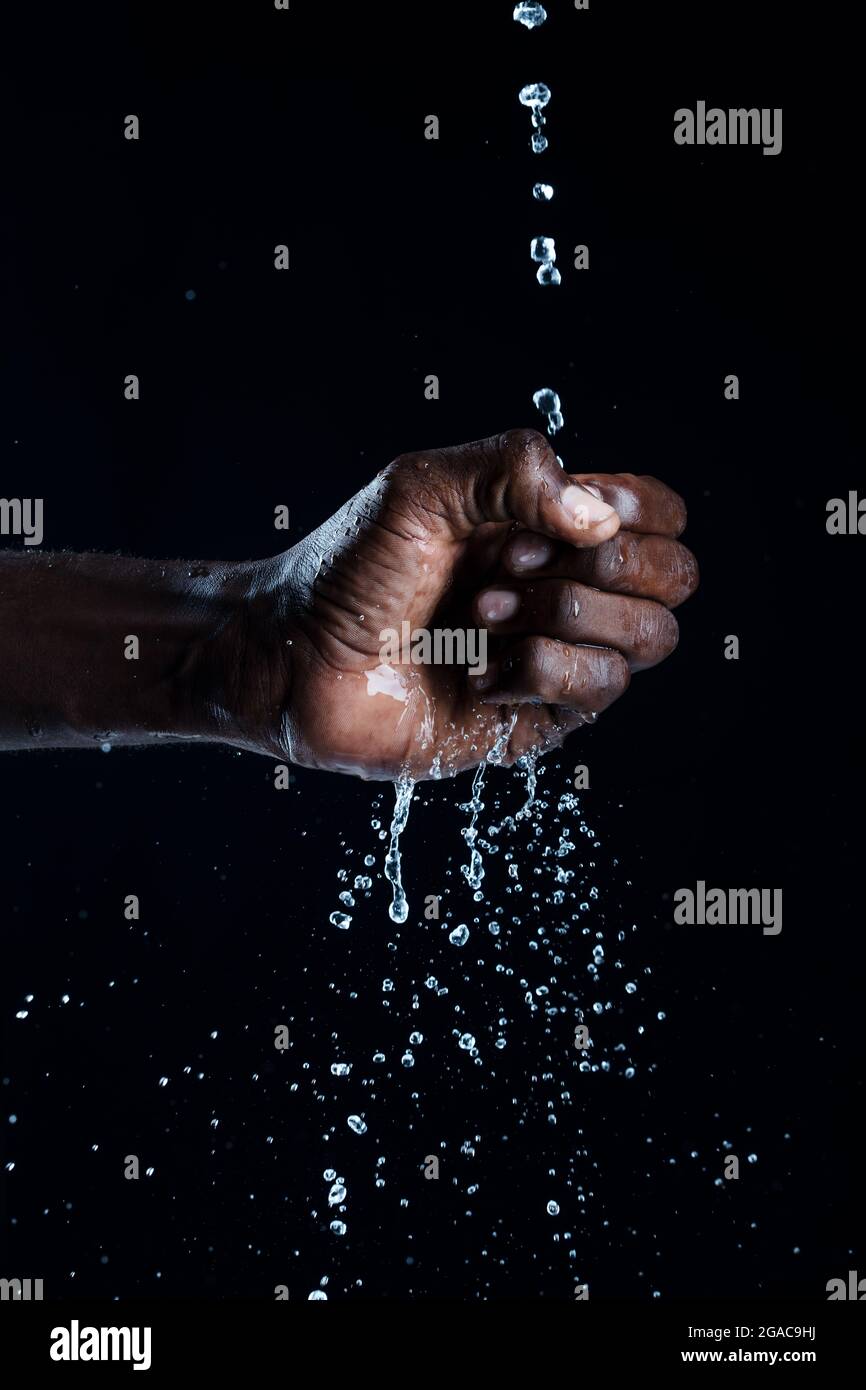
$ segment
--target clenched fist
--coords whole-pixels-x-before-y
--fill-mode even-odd
[[[560,744],[570,731],[594,718],[626,690],[631,672],[654,665],[674,651],[679,631],[671,611],[697,586],[697,562],[677,539],[687,519],[682,499],[654,478],[565,474],[543,435],[518,429],[477,443],[401,456],[303,543],[271,562],[270,593],[283,595],[277,627],[292,644],[285,647],[284,698],[274,703],[270,745],[300,763],[374,777],[449,775],[480,762],[506,728],[510,730],[502,761]],[[381,658],[386,633],[464,632],[475,633],[466,650],[486,650],[487,668],[474,674],[466,666]]]
[[[4,747],[73,746],[193,739],[222,742],[304,765],[377,778],[448,776],[479,763],[496,746],[503,762],[560,744],[570,731],[593,719],[627,689],[631,672],[654,665],[674,650],[679,629],[671,611],[697,586],[697,562],[677,538],[685,527],[685,505],[675,493],[650,476],[566,474],[542,435],[517,429],[476,443],[400,456],[316,531],[286,553],[256,562],[156,562],[97,555],[48,556],[6,552],[0,556],[0,741]],[[429,658],[441,632],[465,637],[473,665]],[[432,643],[396,647],[392,634],[429,635]]]

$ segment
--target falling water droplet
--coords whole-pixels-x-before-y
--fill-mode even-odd
[[[399,841],[408,819],[415,784],[412,779],[404,775],[396,784],[395,808],[390,828],[390,845],[385,861],[385,876],[392,886],[392,902],[389,908],[389,917],[396,923],[406,922],[408,915],[408,904],[402,883]]]
[[[519,99],[520,103],[534,111],[539,110],[546,106],[551,98],[551,90],[543,83],[526,84],[519,92]]]
[[[513,12],[513,19],[529,30],[536,28],[545,22],[547,18],[547,12],[540,3],[535,3],[531,0],[522,0],[516,6]]]
[[[533,260],[544,263],[553,263],[556,259],[555,239],[544,236],[540,236],[533,239],[531,246],[531,255]]]

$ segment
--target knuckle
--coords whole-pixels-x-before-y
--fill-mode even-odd
[[[664,659],[671,655],[678,645],[679,637],[679,626],[675,617],[666,609],[662,607],[658,621],[659,626],[657,640],[661,658]]]
[[[383,472],[389,475],[403,474],[417,471],[424,458],[423,454],[416,452],[408,452],[396,456]]]
[[[623,583],[632,572],[634,567],[638,538],[629,533],[620,532],[614,537],[597,548],[595,555],[595,570],[598,581],[602,584],[613,587]]]
[[[698,564],[696,558],[688,548],[677,542],[673,562],[673,574],[677,592],[675,602],[680,603],[692,596],[698,587],[700,578]]]
[[[500,436],[500,451],[512,468],[524,470],[537,467],[546,456],[548,447],[545,437],[536,430],[524,428],[510,429]]]
[[[605,682],[613,693],[612,698],[617,698],[625,692],[630,684],[631,674],[627,660],[620,652],[606,652],[606,661]]]
[[[635,659],[642,664],[653,664],[667,657],[676,647],[678,639],[678,624],[672,614],[661,604],[647,600],[639,600],[633,611],[633,626],[631,644]]]
[[[579,607],[575,586],[567,581],[552,581],[547,588],[547,616],[554,632],[566,635],[572,630]]]
[[[543,637],[531,637],[526,644],[524,655],[524,674],[527,686],[534,694],[546,699],[556,693],[560,684],[556,677],[557,656],[555,646]]]

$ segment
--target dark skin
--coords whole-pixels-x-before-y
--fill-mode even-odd
[[[102,555],[0,554],[0,748],[69,747],[185,740],[220,742],[300,764],[374,778],[429,777],[435,756],[440,775],[452,775],[481,761],[517,711],[503,760],[507,765],[530,750],[559,746],[570,731],[594,719],[627,689],[631,673],[654,665],[673,652],[679,631],[671,611],[694,591],[699,575],[694,557],[677,539],[687,520],[683,500],[653,477],[564,473],[543,435],[518,430],[468,445],[401,456],[299,546],[267,560],[240,563],[142,561]],[[460,665],[393,666],[389,693],[371,693],[370,672],[380,668],[381,632],[408,621],[412,628],[487,628],[489,671],[472,679]],[[130,634],[139,638],[139,659],[127,660],[123,654]]]

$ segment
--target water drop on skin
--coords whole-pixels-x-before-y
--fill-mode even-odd
[[[366,672],[367,686],[367,694],[372,697],[381,694],[387,695],[399,702],[405,704],[409,697],[405,682],[398,672],[385,663]]]

